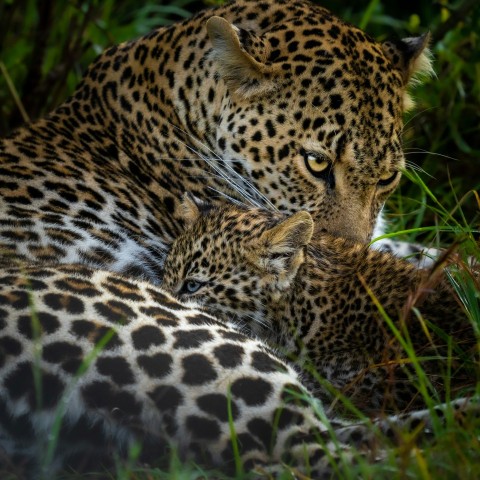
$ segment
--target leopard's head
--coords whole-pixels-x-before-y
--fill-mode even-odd
[[[303,2],[292,2],[291,14],[287,7],[281,21],[276,21],[274,15],[259,28],[248,30],[248,22],[242,23],[242,28],[218,16],[211,17],[206,24],[213,47],[211,56],[216,74],[226,85],[228,94],[223,96],[217,127],[216,150],[221,158],[228,160],[236,171],[250,180],[264,198],[280,211],[287,212],[306,210],[312,214],[317,230],[363,242],[370,238],[376,219],[386,199],[399,183],[404,163],[401,138],[403,125],[402,116],[412,103],[406,89],[417,73],[431,70],[426,48],[428,36],[383,43],[375,42],[359,29],[343,22],[326,10]]]
[[[208,307],[208,311],[227,321],[237,319],[254,330],[261,328],[269,329],[266,308],[278,302],[287,295],[305,258],[305,248],[313,235],[313,220],[308,212],[303,211],[287,216],[260,209],[252,209],[231,205],[216,207],[201,202],[187,195],[182,204],[187,228],[174,242],[165,263],[162,287],[183,301],[192,301]]]

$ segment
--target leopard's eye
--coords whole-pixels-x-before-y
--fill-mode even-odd
[[[379,186],[387,186],[394,182],[397,178],[400,172],[396,171],[392,174],[387,174],[381,177],[380,178],[377,184]]]
[[[325,170],[331,166],[331,165],[327,158],[321,155],[313,154],[305,151],[304,155],[305,163],[309,171],[315,176],[316,176],[326,171]]]
[[[307,169],[315,178],[323,180],[331,190],[335,187],[335,179],[333,165],[331,161],[325,156],[321,154],[302,150],[302,153],[304,160],[305,165]]]
[[[192,294],[197,292],[205,283],[206,282],[201,282],[196,280],[190,279],[186,279],[188,280],[185,280],[179,292],[181,294]]]

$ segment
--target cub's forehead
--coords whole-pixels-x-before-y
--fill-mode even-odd
[[[220,252],[226,248],[233,249],[237,246],[243,245],[259,238],[264,231],[274,225],[283,218],[283,215],[257,209],[246,209],[229,206],[225,208],[215,209],[211,212],[201,217],[182,234],[177,239],[174,245],[178,249],[196,251],[200,255],[208,255],[212,248],[218,248]]]

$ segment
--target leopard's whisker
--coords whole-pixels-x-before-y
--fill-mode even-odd
[[[409,155],[418,154],[436,156],[448,159],[450,160],[459,161],[459,159],[451,156],[439,153],[426,150],[419,148],[413,148],[411,149],[405,149],[404,151],[405,155]]]
[[[249,192],[244,189],[233,179],[225,172],[220,168],[218,167],[217,163],[213,161],[208,157],[204,155],[186,143],[181,142],[186,148],[196,154],[199,158],[207,163],[218,175],[223,181],[232,188],[232,190],[238,193],[243,197],[253,206],[257,207],[261,207],[252,197]],[[228,166],[228,164],[227,167],[232,168]]]
[[[231,203],[237,205],[246,207],[248,205],[243,202],[231,196],[226,193],[215,188],[211,186],[207,187],[216,193],[220,196],[225,198],[228,199],[229,203]]]
[[[234,175],[242,184],[246,184],[247,188],[253,192],[254,196],[256,196],[270,208],[275,211],[275,207],[266,196],[259,191],[256,187],[243,176],[236,171],[230,164],[203,142],[188,132],[184,131],[175,125],[171,124],[173,128],[177,129],[190,138],[213,155],[213,158],[207,157],[203,155],[192,147],[184,143],[187,148],[195,153],[201,158],[205,160],[208,165],[215,169],[217,168],[213,163],[214,159],[215,159],[221,162],[222,166],[226,168],[230,174]],[[236,182],[229,177],[229,181],[230,185],[234,185],[236,187],[235,191],[246,197],[255,206],[260,207],[261,205],[254,201],[251,194],[244,189]]]

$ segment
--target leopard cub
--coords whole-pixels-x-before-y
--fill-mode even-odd
[[[323,401],[331,400],[329,385],[342,392],[364,410],[374,412],[386,409],[416,408],[423,404],[416,382],[417,372],[405,350],[411,346],[428,377],[432,390],[441,395],[445,388],[445,371],[452,369],[451,388],[465,387],[474,377],[469,370],[469,353],[474,350],[476,342],[472,327],[442,268],[420,270],[403,260],[327,234],[313,236],[313,221],[309,213],[301,211],[289,216],[258,209],[252,209],[234,205],[214,207],[187,196],[183,203],[186,230],[175,241],[166,260],[163,287],[183,301],[192,300],[223,320],[235,320],[252,335],[260,337],[302,368],[306,382]],[[451,338],[455,344],[455,358],[450,354]]]

